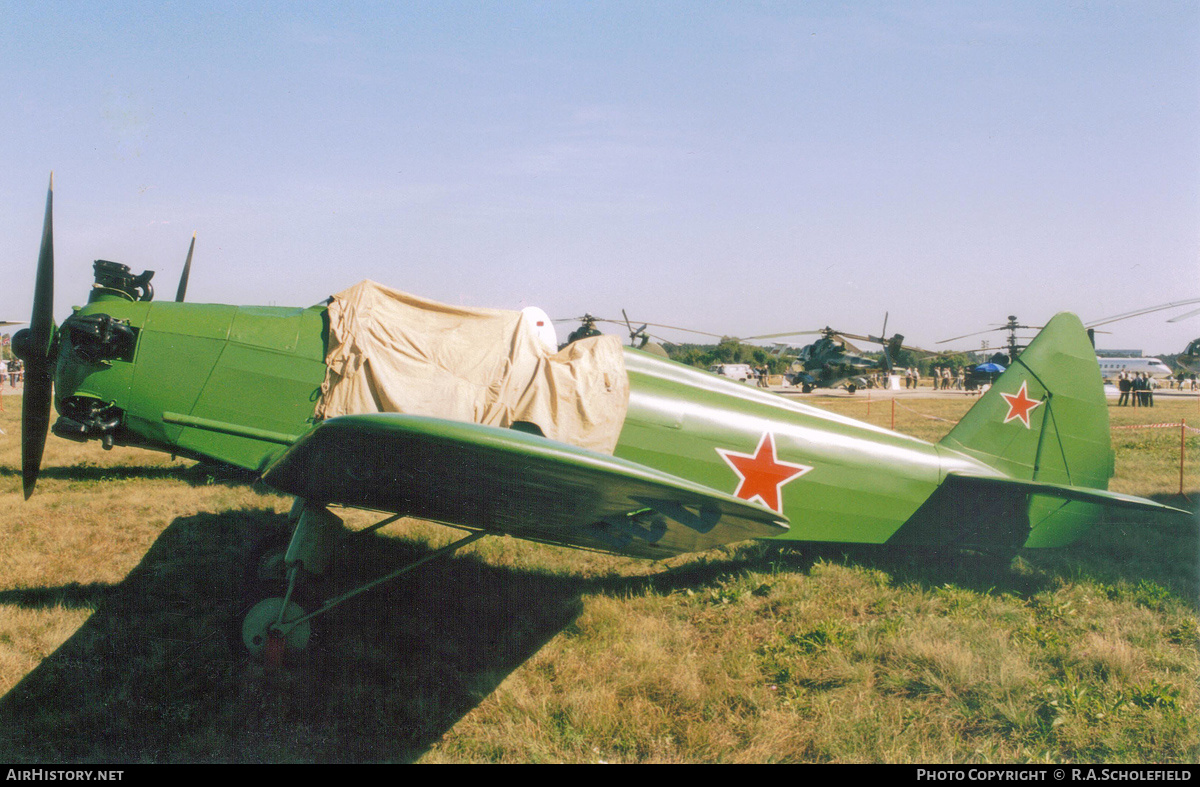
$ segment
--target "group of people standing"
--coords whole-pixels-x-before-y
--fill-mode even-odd
[[[0,359],[0,385],[4,384],[3,383],[6,376],[11,387],[15,387],[17,383],[23,379],[23,364],[21,360],[15,358],[10,360],[6,359]]]
[[[963,390],[965,377],[964,371],[961,367],[957,371],[949,366],[943,367],[934,367],[931,371],[933,382],[933,386],[935,390],[949,390],[952,388],[959,390]]]
[[[1154,406],[1153,393],[1157,385],[1151,376],[1143,372],[1130,372],[1122,371],[1118,378],[1117,383],[1119,393],[1118,406]]]
[[[956,370],[949,366],[944,367],[935,367],[930,371],[934,390],[948,390],[952,389],[963,390],[965,386],[965,368],[960,368]],[[920,387],[921,376],[918,370],[909,368],[905,373],[905,388],[912,389]]]

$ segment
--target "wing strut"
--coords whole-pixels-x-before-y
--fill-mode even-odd
[[[293,621],[289,621],[285,624],[282,620],[278,621],[281,628],[280,634],[285,636],[296,626],[328,611],[363,593],[392,580],[425,563],[456,550],[493,533],[489,531],[476,531],[454,542],[400,568],[393,572],[327,601],[317,610]],[[293,590],[289,586],[289,593]]]

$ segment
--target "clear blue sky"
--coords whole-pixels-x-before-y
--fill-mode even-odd
[[[1001,322],[1010,314],[1037,324],[1063,309],[1077,312],[1085,321],[1200,295],[1200,4],[1193,2],[659,2],[35,3],[0,0],[0,197],[0,319],[27,319],[48,175],[54,169],[58,320],[85,297],[96,257],[154,270],[160,296],[171,296],[193,231],[199,233],[189,300],[308,306],[365,278],[446,302],[509,308],[539,304],[556,318],[590,312],[741,335],[832,326],[852,332],[900,331],[922,346]],[[1200,318],[1169,325],[1176,311],[1118,323],[1100,346],[1175,353],[1200,333]]]

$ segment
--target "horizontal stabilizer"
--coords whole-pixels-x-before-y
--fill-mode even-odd
[[[897,533],[908,539],[936,537],[936,520],[942,516],[949,532],[940,540],[969,538],[1026,547],[1063,547],[1078,539],[1111,508],[1170,513],[1181,511],[1146,499],[1105,491],[1115,468],[1107,404],[1095,351],[1086,329],[1075,314],[1063,313],[1056,315],[939,444],[939,450],[956,452],[994,469],[996,473],[951,472],[927,502]],[[997,524],[991,534],[979,525],[985,516],[992,516]]]
[[[1104,490],[951,471],[929,498],[889,540],[890,544],[965,547],[1062,547],[1072,542],[1098,519],[1102,510],[1112,508],[1192,516],[1190,512],[1146,499]]]
[[[1021,491],[1025,493],[1042,495],[1063,500],[1085,502],[1116,508],[1123,508],[1151,512],[1192,515],[1192,512],[1163,504],[1145,498],[1104,490],[988,476],[980,476],[961,473],[951,473],[950,476],[962,479],[969,484],[984,487],[988,485]]]
[[[786,518],[768,509],[645,466],[515,430],[397,413],[340,416],[320,423],[270,465],[262,478],[272,487],[319,504],[338,504],[399,513],[470,528],[493,530],[532,540],[646,557],[661,558],[741,540],[779,535],[787,531]]]

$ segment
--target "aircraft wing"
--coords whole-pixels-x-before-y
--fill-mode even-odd
[[[511,429],[394,413],[334,417],[317,425],[271,463],[262,477],[269,486],[317,503],[337,504],[394,512],[475,529],[493,530],[532,540],[646,557],[661,558],[752,538],[780,535],[788,529],[786,518],[766,508],[649,467]]]

